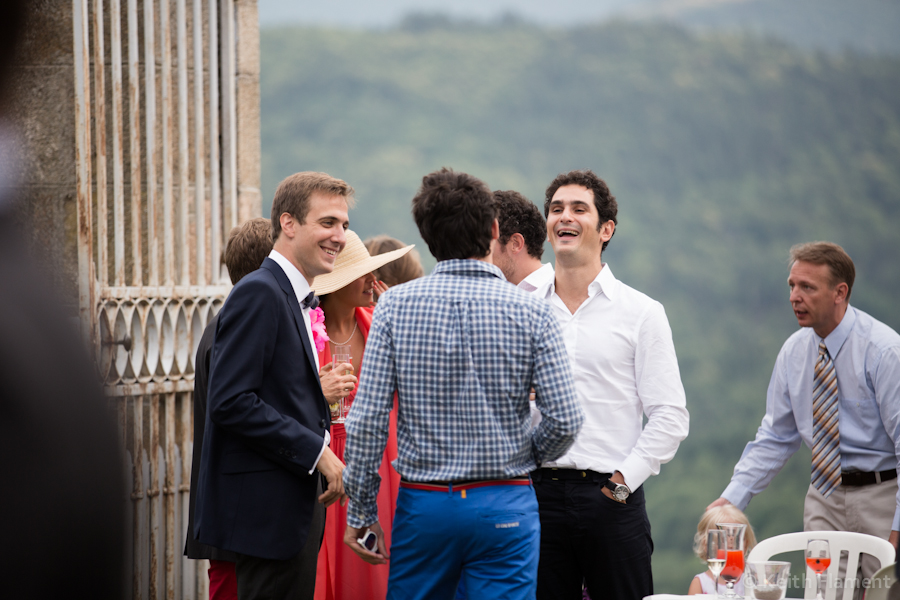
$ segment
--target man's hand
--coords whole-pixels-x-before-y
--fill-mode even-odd
[[[341,363],[335,370],[330,363],[323,366],[319,373],[323,394],[329,404],[334,404],[353,390],[357,382],[357,378],[352,374],[354,369],[351,363]]]
[[[900,531],[892,530],[889,536],[888,541],[893,545],[896,551],[898,546],[898,542],[900,542]]]
[[[326,446],[315,468],[324,475],[328,484],[327,489],[318,499],[318,501],[328,507],[340,498],[342,505],[347,501],[347,496],[344,490],[342,478],[342,473],[344,469],[344,465],[337,457],[330,448]]]
[[[724,498],[725,497],[721,497],[716,500],[707,506],[705,510],[709,510],[716,507],[727,505],[731,505],[731,502]]]
[[[347,526],[344,537],[344,543],[350,547],[361,559],[368,563],[375,565],[386,564],[389,557],[386,548],[384,538],[384,532],[377,521],[367,527],[357,529]],[[361,538],[367,529],[377,533],[377,553],[367,550],[356,541]]]
[[[613,474],[610,479],[613,483],[625,485],[624,477],[621,472],[617,470]],[[609,498],[616,502],[619,502],[613,495],[611,490],[610,490],[605,486],[601,488],[601,492]]]

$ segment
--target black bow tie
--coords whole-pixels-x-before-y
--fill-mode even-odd
[[[314,291],[310,291],[308,295],[301,301],[301,304],[304,309],[315,310],[319,304],[319,300],[318,296],[316,296]]]

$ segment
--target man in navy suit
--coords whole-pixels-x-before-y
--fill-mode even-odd
[[[200,542],[237,553],[238,596],[241,600],[313,598],[316,552],[303,551],[308,539],[313,549],[318,549],[324,521],[312,530],[320,472],[328,487],[318,498],[319,510],[344,496],[342,477],[343,465],[328,447],[330,414],[321,389],[308,312],[315,301],[309,285],[315,276],[333,271],[335,257],[343,249],[353,191],[348,184],[323,173],[303,172],[287,177],[277,188],[272,209],[274,248],[258,270],[244,277],[233,289],[219,315],[211,362],[206,423],[194,530]]]

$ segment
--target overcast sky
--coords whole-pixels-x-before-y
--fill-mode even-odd
[[[510,11],[535,23],[565,25],[580,22],[600,20],[623,8],[634,8],[646,3],[659,0],[557,0],[551,2],[541,0],[419,0],[258,0],[261,26],[295,23],[360,27],[380,27],[394,24],[410,12],[438,12],[461,17],[490,20]]]

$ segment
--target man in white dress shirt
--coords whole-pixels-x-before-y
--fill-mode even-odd
[[[510,190],[502,191],[497,189],[493,194],[498,216],[500,237],[493,241],[492,252],[494,264],[500,268],[507,280],[526,292],[532,292],[553,277],[553,268],[551,263],[541,264],[544,242],[547,236],[546,223],[538,208],[520,193]]]
[[[661,304],[617,280],[601,256],[616,228],[617,203],[604,181],[590,170],[561,173],[546,190],[547,234],[556,255],[556,276],[533,292],[550,303],[560,323],[575,376],[577,394],[587,417],[583,428],[570,450],[556,461],[547,462],[533,474],[540,509],[542,533],[537,599],[581,599],[582,581],[593,598],[639,599],[653,593],[651,565],[652,542],[642,486],[643,482],[674,456],[680,442],[687,436],[689,419],[669,324]]]

